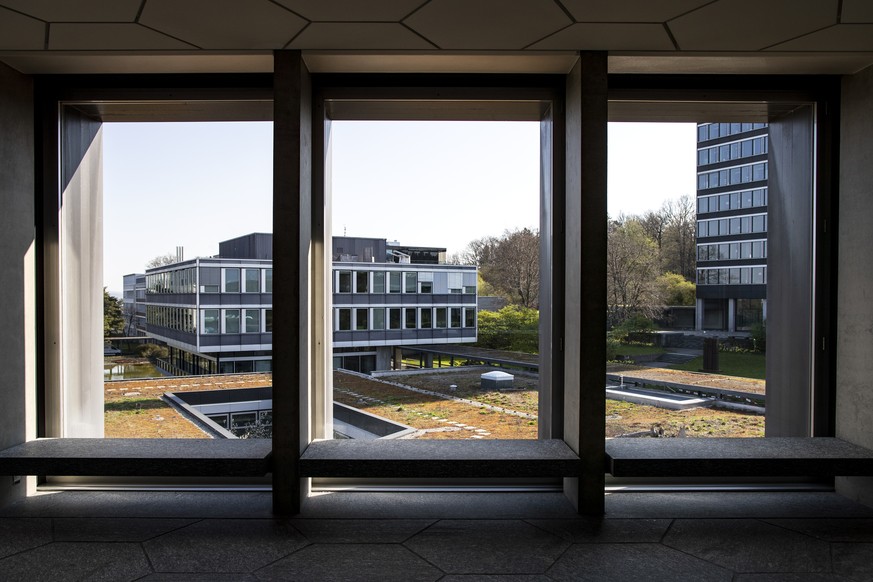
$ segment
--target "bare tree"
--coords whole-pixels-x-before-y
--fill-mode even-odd
[[[493,236],[487,236],[471,241],[464,250],[454,256],[452,261],[457,260],[457,264],[474,265],[481,267],[486,266],[491,260],[500,239]]]
[[[177,255],[174,253],[169,253],[155,257],[147,262],[145,266],[149,269],[173,264],[177,262]]]
[[[539,235],[538,231],[525,228],[513,231],[505,231],[502,237],[483,250],[480,268],[484,279],[514,303],[528,308],[537,308],[539,297]]]
[[[136,307],[135,303],[125,303],[123,309],[123,314],[125,322],[125,336],[130,337],[137,335],[138,329],[136,318]]]
[[[668,213],[665,210],[666,202],[659,211],[648,211],[640,217],[639,221],[645,233],[651,240],[655,242],[659,252],[662,248],[664,235],[669,223]]]
[[[677,273],[689,280],[695,280],[696,258],[696,221],[695,202],[690,196],[684,195],[675,200],[670,200],[664,203],[661,212],[666,220],[662,247],[662,267],[664,271]]]
[[[607,297],[609,305],[609,322],[611,326],[617,325],[632,315],[639,314],[649,318],[656,316],[660,302],[659,289],[656,283],[659,273],[659,256],[656,243],[649,238],[639,220],[631,218],[618,222],[612,221],[608,228],[607,253]]]

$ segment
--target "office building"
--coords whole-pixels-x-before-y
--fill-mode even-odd
[[[697,280],[696,330],[749,331],[754,324],[762,323],[766,317],[767,263],[768,141],[767,123],[699,123],[697,129]]]
[[[405,346],[476,342],[476,266],[445,265],[445,248],[403,247],[386,239],[333,237],[332,283],[333,287],[333,366],[363,373],[400,367],[400,347]],[[145,317],[147,334],[167,345],[170,354],[160,365],[174,375],[272,371],[273,303],[272,234],[256,233],[221,242],[218,255],[179,262],[146,270]]]

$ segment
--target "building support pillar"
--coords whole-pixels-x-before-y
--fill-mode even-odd
[[[599,515],[604,514],[605,460],[605,348],[606,326],[607,158],[608,93],[606,52],[583,52],[566,79],[565,136],[565,195],[563,213],[565,217],[565,245],[562,313],[556,315],[563,321],[563,349],[561,367],[563,371],[563,439],[581,458],[581,477],[564,479],[564,492],[582,514]]]
[[[727,301],[727,332],[736,332],[736,299],[730,297]]]
[[[274,51],[273,192],[273,231],[284,235],[274,237],[273,244],[275,277],[273,291],[274,315],[284,323],[273,331],[274,354],[281,355],[273,360],[273,384],[283,388],[273,392],[273,513],[281,515],[299,514],[302,500],[308,492],[309,480],[301,478],[298,466],[299,457],[321,428],[315,425],[319,418],[320,390],[326,391],[324,377],[329,371],[316,368],[312,363],[324,354],[314,352],[318,349],[329,350],[331,345],[313,347],[312,338],[318,330],[313,310],[319,308],[324,285],[317,281],[324,274],[318,264],[318,247],[323,245],[320,225],[324,221],[323,209],[313,201],[312,175],[313,155],[311,79],[300,51]]]
[[[704,315],[704,299],[700,298],[696,298],[695,317],[695,331],[703,331]]]

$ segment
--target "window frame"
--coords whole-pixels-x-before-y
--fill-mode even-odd
[[[462,98],[496,103],[546,93],[556,106],[542,136],[555,147],[555,164],[550,168],[550,217],[565,217],[565,189],[585,191],[592,198],[591,217],[572,218],[591,228],[583,237],[582,260],[599,261],[598,225],[601,203],[605,217],[605,152],[606,102],[628,102],[639,110],[642,103],[680,102],[704,112],[714,101],[810,101],[816,103],[816,217],[815,327],[827,348],[815,352],[814,383],[826,389],[816,392],[814,404],[816,434],[832,433],[835,368],[836,306],[836,245],[823,231],[835,232],[838,154],[835,142],[839,112],[839,79],[832,76],[796,76],[766,77],[687,75],[607,75],[605,53],[581,53],[580,60],[567,75],[372,75],[310,75],[298,51],[278,51],[273,75],[160,75],[36,76],[35,83],[38,223],[37,228],[37,436],[60,436],[57,416],[60,381],[58,329],[58,206],[62,177],[60,124],[64,106],[83,104],[82,113],[110,122],[127,106],[143,119],[156,120],[153,103],[171,103],[171,111],[157,114],[168,118],[197,117],[193,108],[185,113],[185,103],[240,103],[235,113],[218,107],[203,118],[261,119],[268,114],[275,124],[274,160],[274,183],[274,223],[291,216],[294,236],[279,237],[274,251],[278,265],[274,291],[277,315],[283,322],[274,336],[274,351],[301,357],[277,365],[274,374],[305,390],[323,380],[327,370],[311,363],[325,359],[325,346],[310,350],[313,340],[326,334],[306,318],[329,307],[329,286],[326,293],[302,266],[311,258],[319,269],[330,262],[324,251],[322,217],[312,216],[310,203],[323,203],[323,160],[306,148],[324,149],[324,91],[379,98],[427,96],[428,100]],[[558,267],[548,283],[555,287],[554,327],[545,331],[552,345],[564,345],[563,292],[566,264],[562,238],[556,235],[557,243],[542,260]],[[276,511],[292,511],[299,503],[299,478],[293,460],[273,479],[278,488]],[[310,426],[280,442],[275,440],[277,462],[298,456]],[[290,391],[278,405],[285,419],[312,395]],[[583,339],[596,352],[599,330],[583,330]],[[581,175],[565,181],[564,165],[583,168]],[[564,382],[556,362],[546,362],[554,381]],[[552,410],[552,417],[563,417],[562,406],[579,404],[561,401]],[[302,305],[311,283],[314,312]],[[602,504],[602,486],[599,499],[579,500],[590,509]],[[315,407],[300,415],[304,424],[320,412]],[[549,233],[564,233],[563,224],[548,224]],[[577,492],[590,494],[598,488],[589,482]],[[599,455],[597,443],[585,445]],[[303,242],[314,242],[309,250],[301,249]],[[562,426],[564,432],[582,428]],[[587,378],[596,378],[597,367]],[[579,418],[588,417],[580,407]],[[147,105],[137,110],[135,102]],[[597,419],[591,416],[596,431]]]

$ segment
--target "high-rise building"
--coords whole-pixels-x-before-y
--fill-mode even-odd
[[[768,148],[768,126],[764,123],[699,123],[697,145],[697,290],[696,330],[745,331],[766,318],[767,276]]]

